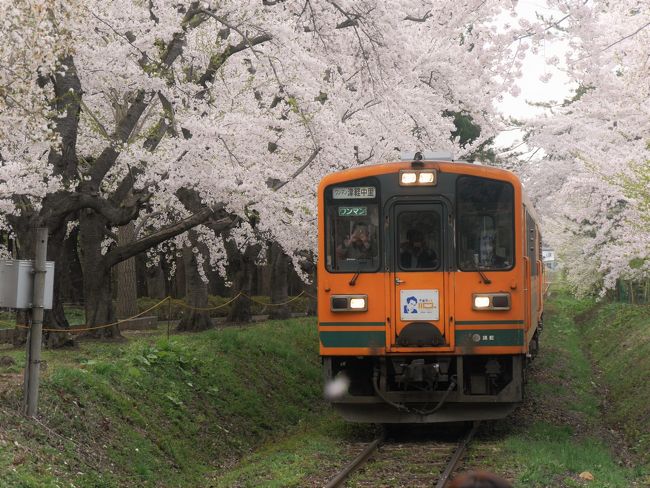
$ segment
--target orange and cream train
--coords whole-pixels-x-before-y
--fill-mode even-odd
[[[318,305],[320,352],[327,384],[344,385],[328,398],[345,419],[357,422],[400,423],[462,421],[505,417],[522,399],[526,365],[538,350],[538,339],[542,326],[543,265],[541,259],[541,239],[536,215],[519,179],[511,172],[493,167],[457,162],[441,156],[414,153],[400,162],[355,168],[326,176],[319,185],[319,224]]]

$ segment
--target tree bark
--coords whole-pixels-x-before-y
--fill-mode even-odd
[[[184,256],[176,256],[175,261],[175,272],[174,276],[176,293],[174,298],[183,298],[187,295],[186,290],[185,265]]]
[[[117,318],[122,319],[132,317],[138,314],[137,292],[136,266],[135,257],[132,257],[117,264],[116,268],[117,274]],[[132,243],[135,239],[135,222],[131,222],[118,228],[118,245],[122,246]]]
[[[101,252],[102,242],[105,235],[106,222],[104,218],[91,209],[85,209],[80,212],[80,240],[82,252],[82,263],[84,278],[84,289],[86,321],[86,327],[95,327],[115,323],[117,319],[113,305],[111,283],[111,270]],[[89,337],[107,339],[118,339],[122,337],[118,325],[109,326],[87,331],[82,335]]]
[[[207,257],[208,248],[203,244],[199,242],[196,232],[190,231],[189,236],[191,244],[183,249],[183,255],[186,296],[186,301],[191,307],[198,308],[208,308],[208,288],[207,283],[203,281],[199,267],[199,262],[197,258],[197,253],[193,253],[193,248],[197,248],[198,252]],[[212,322],[208,312],[204,310],[187,310],[177,327],[178,331],[198,331],[205,330],[212,327]]]
[[[240,292],[248,296],[252,295],[253,280],[255,271],[255,259],[260,250],[260,245],[247,246],[243,252],[238,249],[235,243],[232,240],[226,239],[226,250],[228,255],[229,265],[229,274],[233,283],[232,290],[232,296],[236,296]],[[249,298],[242,296],[232,303],[228,317],[228,321],[233,322],[248,322],[252,321],[251,303]]]
[[[76,251],[76,235],[73,240],[74,246],[69,245],[65,236],[67,232],[67,219],[66,224],[59,227],[49,234],[48,242],[47,259],[55,262],[53,290],[53,309],[45,311],[43,329],[69,329],[70,325],[66,317],[63,304],[64,298],[61,288],[75,281],[78,277],[74,277],[71,273],[78,272],[81,276],[81,269]],[[68,332],[44,332],[43,341],[46,347],[55,348],[73,345],[74,341]],[[78,267],[74,268],[75,261]],[[81,293],[79,298],[84,299]]]
[[[79,304],[83,304],[83,283],[82,272],[78,250],[78,227],[75,227],[64,240],[63,247],[63,252],[59,256],[52,254],[53,261],[56,259],[55,272],[60,275],[60,297],[62,302]],[[47,247],[52,248],[51,244]]]
[[[318,306],[317,299],[318,294],[317,291],[317,268],[313,254],[309,253],[301,264],[301,269],[310,279],[310,283],[304,283],[304,289],[307,296],[307,306],[306,315],[317,315]]]
[[[285,303],[288,299],[288,268],[289,262],[288,257],[282,248],[277,242],[273,242],[270,247],[271,292],[271,304]],[[272,306],[270,312],[270,319],[288,319],[290,316],[290,309],[288,305],[283,305],[279,306]]]
[[[159,262],[145,268],[147,291],[147,297],[162,299],[167,295],[165,285],[165,275],[161,264]]]

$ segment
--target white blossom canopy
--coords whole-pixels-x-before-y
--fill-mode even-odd
[[[563,255],[568,279],[583,294],[595,291],[603,292],[615,286],[617,278],[637,280],[647,279],[650,268],[650,229],[646,215],[650,198],[650,82],[650,3],[637,0],[551,2],[562,12],[562,31],[553,31],[567,41],[566,67],[570,77],[578,87],[574,98],[554,108],[544,117],[531,123],[529,144],[543,149],[547,156],[543,161],[527,169],[528,184],[545,219],[547,241]]]
[[[134,218],[147,219],[147,228],[165,225],[191,213],[178,197],[180,189],[192,189],[204,205],[223,208],[247,221],[253,210],[259,217],[255,233],[278,241],[289,254],[315,249],[315,185],[324,174],[344,167],[394,159],[400,149],[447,149],[459,156],[469,153],[500,130],[492,103],[504,92],[514,90],[524,51],[519,29],[495,21],[510,6],[495,0],[440,1],[410,0],[357,1],[339,0],[234,0],[223,2],[52,0],[38,0],[25,5],[2,1],[0,10],[3,26],[0,36],[0,213],[14,215],[29,207],[38,209],[47,194],[82,191],[109,200],[129,177],[134,191],[148,194],[145,205],[140,202]],[[465,147],[449,137],[454,127],[450,112],[466,113],[482,129],[480,137]],[[66,170],[57,170],[55,152],[67,155],[74,153]],[[254,236],[251,227],[240,227],[241,242]],[[213,241],[214,256],[223,256],[223,246],[218,238]],[[69,112],[76,103],[78,114]]]

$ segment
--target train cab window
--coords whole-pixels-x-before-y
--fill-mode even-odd
[[[512,268],[514,261],[514,189],[509,183],[475,177],[459,177],[457,184],[457,204],[458,260],[459,268],[464,271],[472,271],[478,268],[485,270],[503,270]]]
[[[440,217],[437,212],[429,211],[427,212],[403,212],[398,215],[399,257],[399,267],[403,270],[415,271],[424,270],[434,270],[439,268],[441,243],[440,228],[441,230]]]
[[[364,202],[351,204],[347,203],[330,205],[327,209],[327,224],[328,230],[326,263],[329,271],[354,272],[375,271],[379,270],[379,209],[377,203]]]

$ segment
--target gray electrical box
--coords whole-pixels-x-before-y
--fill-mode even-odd
[[[0,307],[20,309],[27,309],[32,308],[33,293],[34,263],[32,260],[0,260]],[[52,309],[53,297],[54,269],[54,261],[46,261],[44,309]]]

